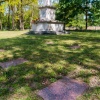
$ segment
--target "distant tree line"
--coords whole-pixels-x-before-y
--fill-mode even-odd
[[[56,13],[56,19],[64,22],[65,24],[65,26],[72,27],[76,27],[76,29],[87,29],[88,26],[100,26],[100,0],[59,0],[59,3],[57,4],[56,5],[57,8]],[[39,15],[38,14],[38,0],[0,0],[0,30],[18,30],[16,29],[22,30],[27,29],[31,27],[32,20],[34,20],[38,19]],[[45,0],[44,1],[45,3]]]
[[[0,0],[0,30],[18,30],[16,29],[23,30],[29,28],[30,28],[32,20],[35,19],[39,18],[38,17],[38,4],[37,0]]]
[[[57,6],[56,16],[57,14],[56,18],[57,17],[56,19],[64,22],[65,24],[66,25],[70,27],[76,27],[78,29],[83,29],[81,28],[87,29],[88,26],[100,26],[100,0],[59,0],[59,4],[55,6]]]

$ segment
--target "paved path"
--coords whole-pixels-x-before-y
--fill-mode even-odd
[[[6,62],[2,63],[0,63],[0,66],[3,68],[7,68],[11,66],[15,66],[23,63],[27,61],[28,60],[26,60],[22,58],[18,58],[18,59]]]
[[[81,95],[88,89],[88,85],[82,82],[72,79],[65,77],[63,79],[56,81],[58,82],[53,83],[49,86],[45,88],[44,89],[39,91],[38,94],[38,95],[44,99],[45,100],[76,100],[77,97]]]

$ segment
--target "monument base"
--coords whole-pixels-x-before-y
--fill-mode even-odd
[[[58,33],[54,31],[35,31],[31,30],[29,33],[29,34],[40,35],[46,35],[44,34],[49,35],[56,35]]]
[[[44,33],[48,33],[49,35],[50,31],[52,33],[63,31],[63,26],[65,25],[61,22],[51,21],[38,21],[32,24],[32,32],[33,30],[36,34],[37,32],[41,33],[39,32]]]
[[[28,33],[33,34],[37,35],[35,34],[46,35],[44,34],[49,35],[56,35],[65,34],[69,34],[69,32],[63,30],[64,24],[64,23],[57,21],[38,21],[32,24],[32,28],[30,32]]]
[[[65,31],[60,32],[52,31],[32,31],[32,29],[29,33],[29,34],[38,35],[58,35],[65,34],[69,34],[71,33],[67,31],[63,32]]]

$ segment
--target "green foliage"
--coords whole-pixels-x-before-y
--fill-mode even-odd
[[[80,2],[76,0],[77,1],[73,0],[60,0],[57,10],[56,15],[57,13],[57,19],[63,21],[65,21],[67,23],[71,21],[74,16],[75,18],[75,14],[76,16],[79,12],[80,5],[79,4]]]
[[[79,14],[75,16],[72,21],[71,21],[66,25],[69,27],[76,27],[76,29],[85,29],[85,25],[84,14]]]
[[[91,23],[96,26],[100,26],[100,1],[98,0],[94,0],[92,3],[92,7],[91,12],[92,16],[91,19]]]
[[[90,25],[100,25],[99,21],[100,23],[100,0],[91,0],[93,1],[89,0],[60,0],[59,4],[57,5],[57,9],[56,13],[57,17],[56,19],[64,22],[69,26],[73,25],[71,26],[81,26],[79,27],[83,26],[82,27],[86,25],[86,30],[87,28],[87,26]],[[77,20],[75,20],[77,15],[78,18],[80,14],[81,15],[82,14],[84,14],[84,18],[82,17],[83,18],[82,21],[81,21],[76,25]]]
[[[30,22],[31,24],[32,19],[37,18],[38,18],[38,8],[37,4],[38,6],[37,0],[6,0],[2,2],[0,2],[0,20],[1,24],[0,25],[2,25],[2,29],[9,29],[9,30],[11,29],[16,30],[14,29],[19,29],[23,28],[23,30],[25,26],[25,28],[29,28],[30,26]],[[2,17],[1,15],[2,13]]]

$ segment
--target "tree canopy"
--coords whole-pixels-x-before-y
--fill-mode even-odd
[[[94,26],[100,25],[100,0],[59,0],[59,3],[55,6],[57,6],[56,15],[56,19],[62,21],[68,26],[78,27],[77,28],[77,29],[82,28],[88,29],[86,28],[90,25],[96,25]],[[34,19],[34,20],[38,18],[38,0],[0,0],[0,29],[6,30],[4,29],[13,30],[17,29],[24,30],[26,28],[30,28],[32,20]],[[56,0],[57,3],[58,0]],[[45,2],[44,0],[43,2]]]
[[[74,27],[76,22],[76,24],[78,23],[74,20],[76,20],[76,18],[78,18],[77,20],[80,19],[79,16],[79,14],[83,16],[83,19],[80,20],[85,20],[85,29],[87,29],[89,23],[89,25],[91,24],[92,26],[94,22],[98,22],[98,18],[100,17],[100,12],[99,14],[100,8],[100,0],[59,0],[59,4],[57,6],[57,12],[56,10],[57,19],[62,21],[66,23],[66,24],[70,26],[74,24]],[[96,25],[100,25],[99,23]],[[83,22],[84,24],[84,21]],[[80,27],[80,24],[79,25]]]
[[[0,0],[0,29],[7,29],[11,30],[10,29],[14,30],[17,29],[24,30],[24,28],[29,28],[32,20],[38,17],[38,1],[36,0]]]

